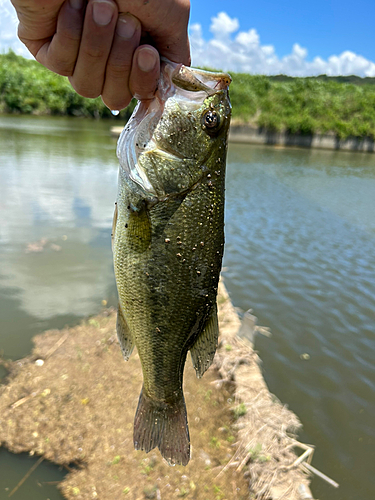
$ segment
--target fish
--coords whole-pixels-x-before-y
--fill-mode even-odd
[[[183,393],[183,374],[186,358],[189,350],[196,375],[200,378],[212,363],[218,343],[217,293],[224,246],[224,200],[227,141],[231,112],[228,88],[232,78],[228,74],[209,72],[162,60],[160,81],[153,100],[138,103],[119,139],[117,149],[119,164],[118,193],[112,229],[112,244],[115,275],[119,298],[116,329],[123,356],[127,361],[136,345],[142,368],[143,384],[135,416],[133,440],[135,449],[147,452],[157,447],[165,460],[171,465],[187,465],[190,459],[190,441],[185,401]]]

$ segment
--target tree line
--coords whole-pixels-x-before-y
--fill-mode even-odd
[[[269,130],[303,134],[325,133],[330,132],[341,138],[345,138],[350,136],[375,138],[375,79],[354,76],[332,77],[327,76],[296,78],[283,75],[273,76],[252,75],[241,73],[232,73],[233,82],[230,88],[230,92],[233,109],[233,120],[237,123],[246,123]],[[67,78],[52,73],[35,61],[18,56],[12,52],[0,55],[0,113],[45,114],[79,116],[102,118],[113,117],[100,98],[87,99],[80,96],[73,90]],[[122,111],[117,119],[124,121],[129,117],[134,107],[134,101],[128,108]]]

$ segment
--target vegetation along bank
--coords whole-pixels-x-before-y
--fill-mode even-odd
[[[247,125],[251,129],[257,129],[259,134],[273,134],[273,139],[262,142],[279,143],[279,139],[275,138],[277,134],[308,136],[317,134],[330,135],[341,141],[350,138],[367,138],[371,143],[375,138],[375,88],[374,79],[354,77],[336,77],[292,78],[281,75],[272,77],[236,73],[232,73],[231,98],[233,109],[233,125]],[[0,54],[0,113],[15,113],[81,116],[100,118],[109,117],[115,119],[100,99],[86,99],[76,94],[66,78],[52,73],[33,60],[27,60],[10,52],[6,54]],[[128,118],[134,107],[134,102],[117,117],[123,122]]]

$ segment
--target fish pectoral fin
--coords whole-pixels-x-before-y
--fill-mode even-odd
[[[118,211],[117,202],[115,204],[115,208],[114,213],[112,227],[111,239],[112,251],[113,251],[114,240],[115,236],[116,227],[118,215]]]
[[[151,223],[148,211],[145,205],[143,205],[139,208],[132,208],[129,216],[127,229],[128,233],[128,239],[129,245],[131,250],[137,253],[142,253],[146,251],[149,247],[151,240]]]
[[[206,323],[204,328],[199,335],[190,349],[191,356],[193,365],[196,371],[197,378],[201,378],[207,369],[209,368],[213,361],[218,342],[218,336],[219,332],[217,312],[217,305],[215,303],[210,316]]]
[[[123,356],[126,362],[128,360],[134,348],[134,342],[130,331],[122,312],[120,304],[118,306],[117,321],[116,325],[117,333],[118,338]]]

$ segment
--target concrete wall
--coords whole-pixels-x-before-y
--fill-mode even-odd
[[[333,134],[324,135],[320,134],[311,135],[291,134],[284,132],[273,132],[247,125],[231,125],[229,136],[229,141],[233,143],[265,144],[272,145],[292,146],[312,148],[338,150],[362,151],[367,152],[375,152],[375,144],[373,139],[365,138],[349,137],[347,140],[339,139]]]

